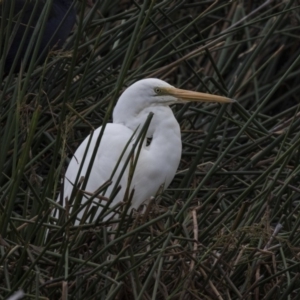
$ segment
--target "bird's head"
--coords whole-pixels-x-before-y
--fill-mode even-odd
[[[148,78],[136,82],[127,88],[120,97],[114,110],[113,117],[114,122],[123,124],[134,130],[139,125],[144,122],[151,111],[155,114],[155,110],[161,107],[166,107],[172,104],[187,102],[209,102],[230,103],[236,101],[222,96],[220,96],[186,90],[176,88],[162,80],[154,78]]]

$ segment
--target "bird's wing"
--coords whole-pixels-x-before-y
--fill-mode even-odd
[[[101,187],[106,181],[110,179],[117,162],[120,158],[124,149],[125,149],[134,132],[127,127],[120,124],[107,124],[98,149],[88,180],[87,184],[84,190],[89,193],[93,193]],[[70,198],[77,175],[82,163],[82,167],[79,178],[82,176],[87,176],[87,169],[92,157],[96,142],[102,128],[100,127],[94,131],[85,159],[83,162],[84,155],[90,139],[89,135],[77,149],[69,165],[65,175],[64,190],[63,199]],[[120,180],[121,189],[116,198],[114,199],[113,204],[115,204],[122,200],[126,189],[128,174],[128,169],[127,167],[121,181]],[[132,148],[131,143],[130,143],[123,155],[117,171],[116,173],[119,174]],[[109,196],[115,184],[111,184],[107,190],[105,196]],[[112,181],[116,182],[118,176],[113,176]],[[83,198],[82,204],[87,200]]]

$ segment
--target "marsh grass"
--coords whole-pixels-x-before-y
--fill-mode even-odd
[[[299,27],[299,3],[295,1],[151,1],[97,1],[93,9],[86,9],[82,1],[75,2],[78,13],[76,27],[62,52],[51,53],[43,66],[33,65],[28,71],[5,77],[1,70],[0,115],[0,277],[0,299],[5,299],[19,289],[23,289],[28,299],[298,299],[300,263],[299,258],[300,226],[299,149],[300,145],[299,76],[300,54]],[[238,101],[232,105],[188,105],[172,107],[182,130],[183,154],[179,170],[169,189],[152,200],[144,213],[127,211],[131,195],[117,209],[121,211],[119,219],[105,220],[102,214],[95,224],[74,226],[69,207],[62,207],[55,201],[62,185],[61,179],[72,155],[82,140],[96,128],[111,121],[111,112],[123,88],[144,77],[158,77],[178,87],[230,96]],[[62,212],[58,221],[50,213],[56,207]],[[100,198],[94,194],[89,201]],[[4,36],[3,22],[0,35]]]

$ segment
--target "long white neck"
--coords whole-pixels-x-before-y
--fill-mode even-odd
[[[165,180],[167,187],[173,179],[179,164],[182,152],[182,146],[180,128],[178,123],[169,107],[162,107],[156,111],[152,120],[154,125],[153,132],[153,137],[151,143],[148,148],[149,152],[152,152],[159,169],[164,168],[169,169],[168,176]]]
[[[153,132],[152,136],[152,140],[149,146],[145,146],[139,157],[133,180],[136,185],[131,187],[136,189],[135,190],[134,198],[132,202],[134,203],[134,208],[138,208],[141,203],[155,194],[162,184],[164,189],[168,187],[174,177],[180,161],[182,149],[182,146],[179,125],[169,107],[155,107],[154,115],[151,124]],[[152,191],[152,194],[148,194],[148,191]]]
[[[134,131],[138,128],[141,130],[146,120],[150,113],[154,113],[152,119],[147,131],[147,137],[153,137],[150,145],[146,147],[147,152],[152,153],[152,161],[159,161],[164,164],[160,166],[164,166],[173,160],[174,172],[176,172],[181,156],[182,146],[180,128],[178,123],[172,111],[169,106],[151,106],[137,111],[131,111],[127,108],[125,119],[124,114],[119,113],[123,111],[118,106],[118,110],[114,112],[114,122],[122,124]],[[157,168],[161,170],[161,167]]]

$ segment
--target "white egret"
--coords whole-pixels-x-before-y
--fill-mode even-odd
[[[104,183],[109,179],[126,145],[133,135],[135,130],[142,127],[150,113],[154,114],[147,131],[147,137],[153,137],[149,146],[145,141],[141,149],[130,187],[130,191],[134,189],[131,207],[136,209],[143,203],[156,194],[160,187],[167,188],[173,179],[179,164],[181,157],[182,148],[180,128],[169,105],[186,101],[195,101],[229,103],[234,100],[220,96],[178,89],[163,81],[158,79],[151,78],[138,81],[126,89],[120,97],[113,111],[113,122],[106,125],[85,189],[88,193],[94,193]],[[85,176],[101,127],[94,131],[92,139],[88,136],[77,149],[66,171],[64,188],[63,199],[70,198],[79,169],[89,142],[90,144],[79,176]],[[110,205],[114,205],[123,200],[128,181],[129,166],[127,166],[120,182],[121,189]],[[116,181],[132,148],[131,144],[126,150],[113,177],[112,182]],[[84,208],[77,216],[75,224],[79,224],[84,212]],[[105,196],[109,197],[115,184],[111,184],[107,190]],[[98,217],[102,209],[98,205],[94,220]],[[83,196],[81,205],[88,200]]]

